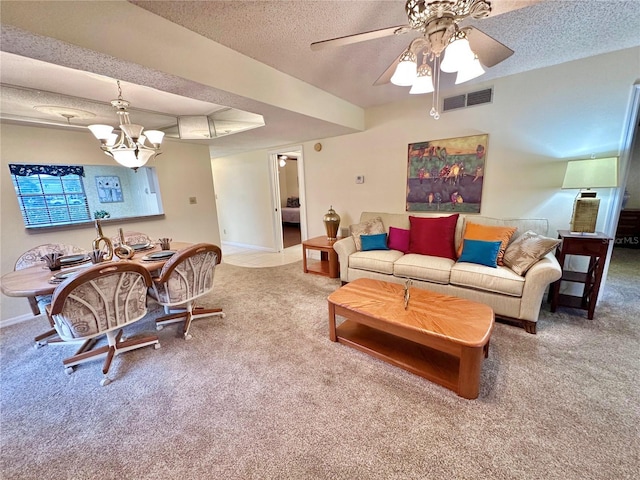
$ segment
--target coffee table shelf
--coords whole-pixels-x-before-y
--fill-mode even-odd
[[[458,385],[459,359],[454,356],[432,349],[408,340],[347,320],[336,329],[339,342],[361,351],[379,359],[439,384],[451,390],[456,390]]]

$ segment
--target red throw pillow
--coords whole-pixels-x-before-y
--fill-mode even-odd
[[[444,217],[426,218],[410,216],[410,236],[409,253],[413,253],[448,258],[456,261],[456,254],[454,242],[456,226],[459,214],[455,214],[450,216]]]

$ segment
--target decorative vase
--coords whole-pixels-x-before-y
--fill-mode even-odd
[[[119,246],[113,249],[116,256],[121,259],[129,259],[133,257],[135,252],[133,248],[126,244],[124,233],[122,228],[119,228]]]
[[[337,240],[337,234],[340,223],[340,216],[335,212],[331,206],[328,212],[324,216],[323,220],[324,222],[328,240]]]
[[[102,226],[100,220],[96,218],[95,222],[95,226],[98,237],[93,241],[92,246],[92,250],[103,250],[102,245],[103,243],[105,252],[103,256],[103,261],[110,261],[113,257],[113,247],[112,243],[109,238],[105,237],[102,230]]]

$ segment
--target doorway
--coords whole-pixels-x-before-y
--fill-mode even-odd
[[[277,251],[297,246],[306,238],[305,232],[304,195],[303,167],[302,148],[298,147],[270,153],[272,170],[274,203],[274,232],[276,232],[276,241]]]

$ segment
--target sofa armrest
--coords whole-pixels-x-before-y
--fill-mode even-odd
[[[556,258],[553,253],[549,253],[530,268],[525,275],[525,283],[523,291],[520,309],[520,319],[537,322],[541,305],[545,291],[550,284],[560,279],[562,275],[562,270]]]
[[[348,282],[348,274],[349,256],[357,251],[355,243],[353,237],[349,236],[335,242],[333,246],[338,255],[340,266],[340,277],[342,282]]]

